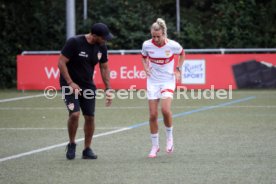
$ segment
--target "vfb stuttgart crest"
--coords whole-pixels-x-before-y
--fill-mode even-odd
[[[170,56],[170,50],[166,50],[165,52],[166,56]]]
[[[71,103],[67,105],[68,109],[71,111],[75,110],[74,109],[74,103]]]
[[[97,53],[98,60],[100,60],[102,57],[102,53],[100,52]]]

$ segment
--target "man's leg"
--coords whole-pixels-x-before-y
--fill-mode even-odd
[[[85,136],[84,145],[84,149],[82,154],[82,158],[85,159],[97,159],[97,156],[90,147],[91,145],[94,132],[95,129],[94,116],[86,115],[84,115],[85,122],[84,125],[84,132]]]
[[[69,138],[69,142],[71,143],[75,143],[76,134],[77,132],[79,119],[80,113],[79,111],[77,112],[73,112],[69,114],[68,123],[67,123]]]
[[[76,99],[74,94],[70,94],[72,95],[65,95],[65,99],[64,100],[68,110],[69,114],[68,120],[67,121],[67,125],[69,140],[67,147],[66,157],[70,160],[75,158],[76,146],[75,140],[77,132],[79,121],[80,111],[78,99]]]
[[[91,148],[92,141],[95,128],[94,118],[95,106],[95,100],[94,96],[84,96],[80,98],[80,104],[84,117],[85,122],[84,123],[84,137],[85,135],[84,144],[84,149],[82,154],[82,158],[85,159],[97,159],[97,155],[95,154],[94,153]],[[95,94],[95,93],[96,92],[92,93]]]
[[[84,148],[86,148],[90,147],[91,143],[92,143],[92,139],[94,132],[95,129],[94,116],[90,116],[84,115],[85,122],[84,125],[84,131],[85,137],[84,144]]]
[[[80,112],[78,111],[76,112],[70,112],[69,115],[67,126],[68,128],[69,142],[67,146],[67,150],[66,155],[67,159],[69,159],[70,160],[75,158],[76,146],[75,140],[78,127],[78,124]]]

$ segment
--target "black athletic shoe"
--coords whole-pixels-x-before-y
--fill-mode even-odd
[[[92,149],[88,147],[88,149],[87,147],[84,151],[83,149],[82,158],[85,159],[97,159],[97,155],[94,153],[93,153]]]
[[[69,143],[67,146],[66,158],[69,160],[71,160],[75,158],[76,146],[76,144],[74,143]]]

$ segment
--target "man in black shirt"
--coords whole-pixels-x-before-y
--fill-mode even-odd
[[[59,58],[58,65],[60,72],[60,83],[66,106],[69,112],[68,125],[69,143],[67,146],[66,158],[70,160],[75,158],[76,145],[75,140],[81,108],[85,120],[84,127],[84,132],[85,136],[84,141],[84,149],[82,155],[82,159],[97,159],[97,155],[90,148],[95,127],[94,121],[95,101],[95,93],[96,87],[93,81],[94,69],[95,65],[99,62],[101,74],[107,92],[110,88],[109,79],[109,73],[107,52],[107,48],[105,42],[112,39],[112,35],[106,25],[102,23],[97,23],[92,25],[90,33],[83,35],[79,35],[71,38],[67,41],[62,50]],[[111,101],[110,94],[106,93],[106,106],[111,106]]]

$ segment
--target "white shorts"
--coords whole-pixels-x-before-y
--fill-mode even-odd
[[[147,97],[149,100],[158,99],[173,98],[174,91],[176,86],[175,81],[168,82],[162,83],[154,83],[149,80],[147,80]]]

